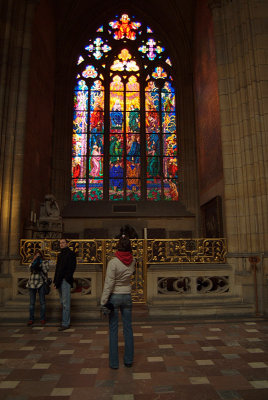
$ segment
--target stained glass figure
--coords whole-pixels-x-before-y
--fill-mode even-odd
[[[175,91],[171,85],[170,82],[166,81],[162,90],[161,89],[162,107],[162,111],[168,112],[175,111]]]
[[[121,92],[110,92],[110,110],[111,108],[110,117],[110,128],[111,132],[116,132],[120,133],[123,132],[124,106],[124,93],[123,91]]]
[[[110,153],[109,151],[110,157],[110,163],[114,164],[117,160],[123,156],[123,148],[124,150],[123,144],[124,146],[123,135],[121,134],[117,134],[113,135],[110,135],[110,142],[109,140],[110,146]]]
[[[72,155],[73,157],[82,156],[86,156],[87,154],[87,135],[83,134],[73,134],[72,147]]]
[[[102,177],[103,173],[103,158],[101,152],[101,148],[96,144],[94,144],[91,151],[89,161],[89,176],[92,177],[98,177],[98,178]]]
[[[164,196],[165,200],[174,201],[178,201],[179,199],[178,189],[178,185],[176,180],[170,180],[166,179],[168,180],[164,180]]]
[[[118,158],[112,162],[110,160],[109,177],[110,177],[109,184],[109,196],[111,200],[119,200],[123,198],[124,190],[124,172],[123,163],[122,159]]]
[[[167,74],[162,67],[158,66],[158,68],[157,66],[152,74],[152,77],[156,79],[163,79],[167,77]]]
[[[164,157],[163,160],[163,173],[165,177],[172,178],[177,178],[178,176],[178,165],[177,158],[175,157]]]
[[[76,111],[74,112],[73,127],[73,132],[76,133],[85,133],[87,130],[87,125],[88,117],[87,112],[81,111]]]
[[[140,162],[140,157],[141,153],[140,148],[140,135],[132,134],[127,134],[126,139],[127,159],[130,162],[134,164],[139,164]],[[140,176],[138,175],[137,175],[135,176]]]
[[[163,156],[172,156],[172,157],[177,155],[177,138],[176,134],[172,133],[168,133],[170,134],[164,134],[163,137]]]
[[[120,21],[113,21],[109,23],[109,24],[115,32],[114,33],[114,37],[117,41],[118,40],[125,38],[132,40],[136,40],[136,32],[135,32],[141,25],[141,23],[137,22],[130,22],[130,17],[126,14],[122,14]]]
[[[104,89],[102,85],[100,80],[96,80],[98,81],[95,81],[91,88],[90,101],[90,128],[91,132],[96,132],[100,133],[104,131]]]

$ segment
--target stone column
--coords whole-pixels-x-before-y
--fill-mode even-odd
[[[229,251],[236,259],[236,271],[243,270],[243,261],[251,254],[259,254],[263,262],[260,268],[265,279],[267,279],[268,268],[267,264],[268,226],[268,174],[267,155],[268,151],[267,138],[268,117],[267,96],[268,91],[267,72],[267,59],[268,40],[267,29],[268,5],[266,0],[213,0],[208,2],[213,13],[217,60],[221,122],[225,194],[225,209],[226,227]],[[245,268],[249,272],[249,262]]]
[[[19,1],[13,0],[8,0],[2,7],[1,11],[2,27],[0,32],[2,45],[1,54],[0,79],[0,106],[1,138],[0,161],[1,170],[0,193],[0,260],[1,264],[0,277],[7,276],[11,273],[12,260],[18,259],[19,250],[20,228],[20,211],[24,148],[24,140],[28,86],[29,60],[31,48],[31,33],[32,21],[37,1],[23,0]]]

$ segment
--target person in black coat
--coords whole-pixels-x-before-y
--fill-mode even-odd
[[[55,287],[58,289],[61,303],[62,305],[62,323],[59,329],[60,331],[68,329],[70,325],[70,314],[71,292],[71,287],[73,287],[73,275],[76,268],[76,256],[74,252],[68,247],[68,241],[65,239],[60,239],[60,245],[61,251],[58,256],[56,266],[55,273],[53,281]]]

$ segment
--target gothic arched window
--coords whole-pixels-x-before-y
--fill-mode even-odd
[[[119,200],[132,201],[146,200],[151,201],[169,200],[178,201],[178,172],[175,93],[174,83],[172,77],[172,64],[165,49],[149,27],[133,21],[127,14],[123,15],[96,30],[96,36],[86,45],[78,59],[76,82],[74,94],[73,144],[72,149],[72,201],[101,201],[106,200],[115,201]]]

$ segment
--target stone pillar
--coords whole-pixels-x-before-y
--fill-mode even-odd
[[[246,259],[251,254],[259,254],[263,262],[260,268],[261,278],[267,281],[268,267],[267,253],[268,235],[268,167],[267,163],[268,143],[267,138],[268,118],[267,95],[268,91],[267,72],[267,56],[268,40],[267,29],[268,5],[266,0],[213,0],[209,2],[213,15],[217,60],[221,123],[225,195],[225,207],[226,231],[230,256],[236,257],[235,267],[237,271],[243,269],[242,259]],[[249,273],[249,262],[246,267]]]
[[[1,54],[0,79],[0,105],[1,137],[0,160],[1,170],[0,193],[0,260],[1,264],[0,277],[7,276],[11,273],[12,260],[18,259],[20,232],[20,212],[22,177],[24,149],[24,141],[28,84],[29,62],[31,47],[31,30],[34,11],[37,1],[23,0],[19,1],[13,0],[8,0],[2,7],[1,11],[2,27],[0,32],[2,45]]]

